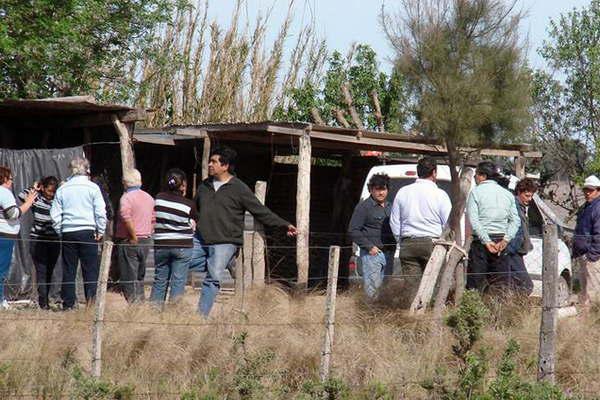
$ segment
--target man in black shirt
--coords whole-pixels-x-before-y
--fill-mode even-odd
[[[297,232],[295,227],[275,214],[260,202],[246,184],[234,175],[235,161],[237,154],[233,149],[223,147],[212,150],[208,167],[209,177],[200,184],[197,191],[196,202],[199,217],[194,242],[194,251],[190,268],[198,269],[207,273],[202,285],[201,293],[198,305],[198,312],[205,316],[209,315],[216,297],[219,292],[221,275],[234,256],[239,246],[243,244],[243,231],[244,215],[246,211],[250,212],[259,222],[266,226],[286,228],[288,236],[295,236]]]
[[[375,174],[370,179],[368,185],[370,196],[358,204],[355,209],[350,223],[349,232],[353,240],[359,247],[362,267],[363,285],[367,297],[371,299],[375,298],[385,276],[392,274],[396,243],[389,224],[391,205],[387,200],[390,178],[384,174]]]

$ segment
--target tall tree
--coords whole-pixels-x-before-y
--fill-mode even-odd
[[[402,0],[402,11],[394,14],[382,10],[382,24],[389,40],[396,52],[396,68],[408,82],[409,97],[415,116],[415,128],[427,136],[443,140],[447,148],[452,181],[453,209],[450,216],[450,226],[455,232],[459,232],[459,223],[466,198],[461,194],[457,168],[462,164],[464,157],[459,148],[466,145],[481,146],[492,142],[509,141],[523,133],[530,120],[529,74],[524,62],[524,53],[519,41],[518,27],[523,15],[514,10],[515,2],[507,6],[503,0]]]
[[[126,67],[146,46],[153,29],[159,22],[166,21],[175,2],[168,0],[63,0],[59,1],[43,0],[2,0],[0,4],[0,98],[11,97],[34,98],[80,94],[102,94],[102,85],[109,81],[120,81],[123,87],[127,87]],[[183,0],[178,5],[183,6]]]

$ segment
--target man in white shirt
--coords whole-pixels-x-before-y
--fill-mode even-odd
[[[439,188],[436,183],[437,173],[437,163],[435,159],[428,157],[423,157],[418,161],[417,170],[418,179],[413,183],[400,189],[397,193],[392,206],[390,221],[391,229],[400,246],[400,258],[402,269],[409,267],[419,267],[424,270],[433,250],[433,239],[439,238],[446,223],[452,206],[450,199],[446,192]]]

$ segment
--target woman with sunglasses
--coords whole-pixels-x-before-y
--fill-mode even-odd
[[[37,192],[30,193],[25,197],[25,201],[18,207],[12,189],[14,176],[9,167],[0,166],[0,309],[8,309],[8,303],[5,298],[4,293],[4,284],[10,269],[15,240],[19,237],[20,225],[19,221],[20,217],[30,209],[36,198]]]

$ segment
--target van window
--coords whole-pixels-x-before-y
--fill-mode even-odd
[[[388,194],[388,201],[393,202],[398,191],[401,188],[415,182],[417,178],[390,178],[390,188]],[[450,196],[451,181],[438,181],[437,186],[443,190]]]

